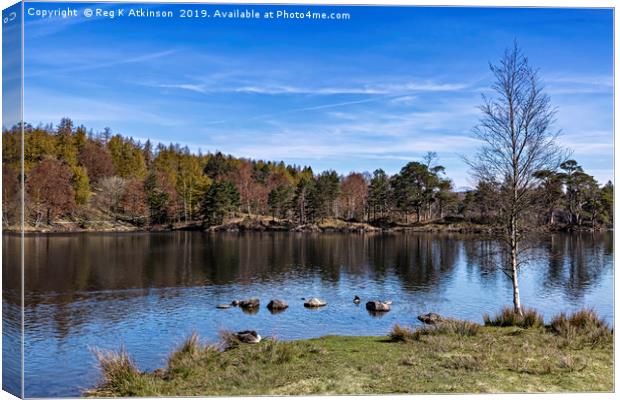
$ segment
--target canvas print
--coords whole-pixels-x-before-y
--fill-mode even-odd
[[[88,2],[25,2],[3,11],[3,121],[2,143],[3,389],[19,397],[204,396],[466,393],[614,392],[613,141],[613,9],[347,5]]]

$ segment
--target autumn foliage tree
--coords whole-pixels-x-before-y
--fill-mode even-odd
[[[351,173],[342,179],[339,201],[342,214],[345,219],[350,220],[363,220],[365,215],[368,192],[368,184],[362,173]]]
[[[115,175],[114,174],[114,167],[111,156],[108,151],[102,143],[90,141],[86,143],[80,152],[78,158],[80,164],[85,167],[90,181],[97,184],[101,179]]]
[[[221,223],[234,216],[259,220],[269,215],[292,224],[320,224],[332,218],[364,222],[386,226],[416,221],[426,224],[449,217],[457,217],[473,223],[496,225],[502,221],[501,197],[506,187],[502,181],[480,179],[476,187],[457,193],[434,153],[412,160],[393,174],[377,168],[371,175],[366,172],[352,172],[344,176],[333,170],[315,172],[311,167],[266,160],[238,158],[218,152],[204,154],[181,145],[144,143],[115,133],[109,128],[95,133],[65,117],[58,125],[19,125],[3,130],[3,225],[8,226],[19,223],[21,203],[20,186],[22,162],[22,127],[24,145],[23,160],[27,202],[26,225],[39,225],[61,219],[65,222],[77,222],[86,218],[140,226],[180,224]],[[557,227],[606,227],[613,221],[613,184],[601,185],[574,160],[569,160],[557,171],[534,171],[532,184],[527,187],[525,196],[536,199],[536,206],[528,210],[528,218]]]
[[[2,197],[3,211],[2,215],[3,219],[3,224],[6,226],[18,223],[20,194],[21,190],[21,183],[19,177],[19,175],[16,170],[8,165],[2,165]]]
[[[133,223],[140,226],[145,224],[149,214],[148,215],[147,199],[145,191],[145,185],[143,181],[137,179],[133,179],[124,183],[122,193],[119,200],[119,207],[124,215]]]
[[[35,220],[35,225],[39,225],[43,220],[48,224],[52,223],[53,219],[59,216],[71,214],[76,208],[74,189],[71,184],[72,177],[72,173],[70,168],[58,160],[52,159],[45,159],[41,163],[31,170],[26,179],[27,203],[30,212]]]

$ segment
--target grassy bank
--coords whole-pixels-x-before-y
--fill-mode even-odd
[[[603,324],[583,316],[557,316],[551,325],[545,327],[534,318],[533,323],[516,321],[522,326],[491,326],[508,324],[500,317],[487,320],[488,327],[468,322],[451,321],[434,327],[412,328],[395,327],[389,337],[354,337],[332,336],[315,339],[286,342],[269,339],[255,345],[228,343],[227,349],[201,344],[196,336],[191,337],[171,354],[165,369],[140,373],[126,353],[98,353],[103,375],[98,387],[84,394],[96,396],[145,396],[338,394],[514,392],[613,391],[613,333]]]

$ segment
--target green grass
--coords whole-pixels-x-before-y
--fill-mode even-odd
[[[126,353],[99,353],[103,377],[98,387],[83,394],[94,396],[163,396],[272,395],[426,393],[613,391],[613,335],[608,327],[606,335],[597,335],[598,340],[581,340],[591,336],[593,329],[571,329],[570,337],[552,327],[537,326],[532,328],[483,326],[464,321],[452,321],[448,324],[416,329],[396,327],[388,337],[360,337],[332,336],[315,339],[286,342],[265,340],[259,344],[215,347],[202,344],[194,334],[171,354],[166,368],[150,372],[139,372]],[[572,326],[598,324],[590,319],[572,315],[564,319],[574,320]]]

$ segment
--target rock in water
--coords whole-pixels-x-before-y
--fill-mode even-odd
[[[262,338],[261,337],[256,331],[240,331],[242,332],[237,332],[235,335],[240,342],[244,343],[255,344],[260,342]]]
[[[260,304],[260,300],[257,298],[250,298],[252,299],[244,300],[240,301],[239,304],[240,307],[246,309],[251,309],[258,308]]]
[[[231,305],[229,304],[218,304],[216,307],[216,308],[221,309],[227,309],[231,307]]]
[[[285,301],[277,299],[273,299],[268,303],[267,308],[272,311],[277,310],[283,310],[287,308],[288,308],[288,304]]]
[[[235,307],[239,306],[239,302],[240,304],[239,300],[233,300],[231,303],[231,305]]]
[[[327,305],[326,301],[313,297],[304,302],[304,306],[309,308],[313,308],[322,307]]]
[[[443,321],[445,319],[444,318],[437,314],[431,312],[431,313],[420,315],[417,318],[423,323],[432,325]]]
[[[353,300],[354,303],[356,304],[360,304],[361,300],[361,298],[360,297],[356,295]]]
[[[385,312],[390,311],[390,306],[387,302],[375,301],[370,301],[366,303],[366,309],[370,311],[381,312]]]

